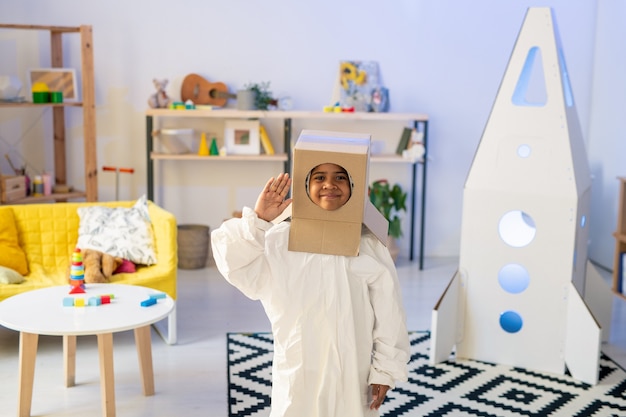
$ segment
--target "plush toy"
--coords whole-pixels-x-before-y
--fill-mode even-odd
[[[84,279],[85,283],[107,283],[115,271],[123,262],[122,258],[113,256],[96,250],[84,249],[83,251]]]
[[[167,94],[165,90],[168,83],[168,79],[159,79],[153,79],[153,83],[158,92],[151,95],[148,101],[149,106],[152,108],[168,108],[170,103],[170,99]]]

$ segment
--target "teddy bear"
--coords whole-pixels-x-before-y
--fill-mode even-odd
[[[110,255],[96,250],[88,249],[84,249],[83,252],[84,278],[85,283],[107,283],[115,271],[123,262],[122,258]]]
[[[167,94],[165,90],[168,83],[168,79],[153,79],[153,83],[158,92],[151,95],[148,101],[149,106],[152,108],[168,108],[170,103],[170,99]]]

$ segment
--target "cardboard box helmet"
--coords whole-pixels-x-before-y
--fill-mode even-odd
[[[296,143],[293,153],[292,186],[292,217],[289,240],[289,250],[293,251],[348,256],[357,256],[359,252],[361,231],[363,224],[385,245],[387,240],[388,222],[384,217],[371,203],[368,196],[370,147],[371,139],[369,134],[307,130],[303,130]],[[315,167],[329,163],[341,166],[348,174],[352,187],[351,196],[344,205],[334,210],[326,210],[314,203],[307,192],[307,182],[309,174]]]

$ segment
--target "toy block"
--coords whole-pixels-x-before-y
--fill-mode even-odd
[[[85,299],[81,298],[76,298],[74,301],[74,306],[79,307],[84,307],[85,305]]]
[[[166,298],[166,294],[164,293],[153,293],[155,294],[150,294],[149,297],[151,299],[156,299],[156,300],[160,299],[164,299]]]
[[[140,303],[142,307],[146,307],[151,306],[157,303],[157,300],[153,298],[148,298]]]
[[[67,297],[63,298],[63,306],[68,307],[73,307],[74,305],[74,298],[70,297]]]
[[[110,304],[111,300],[111,296],[109,295],[103,295],[102,294],[101,299],[102,304]]]
[[[103,303],[102,302],[101,298],[97,297],[90,297],[88,303],[89,306],[99,306]]]

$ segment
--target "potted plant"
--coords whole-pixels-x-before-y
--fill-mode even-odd
[[[369,190],[369,198],[372,203],[383,215],[389,221],[389,227],[388,232],[390,245],[395,247],[395,240],[402,236],[401,220],[398,214],[403,211],[407,212],[406,205],[407,193],[397,184],[392,185],[385,179],[380,179],[373,182]],[[397,256],[397,252],[394,254],[390,246],[390,251],[395,260]]]
[[[254,95],[254,105],[257,110],[268,110],[270,105],[276,105],[276,100],[272,96],[272,94],[269,89],[270,82],[264,82],[260,83],[250,83],[244,86],[246,90],[252,91]]]

